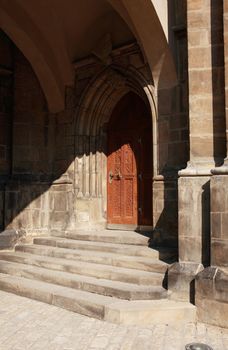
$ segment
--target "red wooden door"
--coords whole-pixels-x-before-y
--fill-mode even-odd
[[[108,158],[108,222],[111,224],[118,224],[137,225],[138,219],[138,207],[137,203],[138,199],[137,182],[137,177],[136,158],[134,152],[134,146],[135,140],[133,135],[119,134],[114,133],[110,135],[109,143],[110,155]]]
[[[108,149],[107,172],[107,210],[108,224],[129,225],[152,225],[152,136],[150,116],[142,100],[136,95],[129,93],[119,103],[114,111],[108,126]]]

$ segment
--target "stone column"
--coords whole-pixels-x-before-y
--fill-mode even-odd
[[[228,267],[228,215],[228,157],[228,0],[224,0],[224,10],[223,14],[224,22],[223,28],[224,34],[224,57],[225,93],[224,108],[226,124],[226,157],[222,166],[212,169],[211,190],[211,261],[211,265],[222,267]]]
[[[181,299],[194,299],[194,288],[193,281],[197,273],[203,269],[203,265],[209,265],[210,261],[210,189],[211,169],[221,162],[224,146],[224,136],[222,132],[224,125],[224,117],[221,112],[221,89],[223,85],[223,60],[220,59],[218,43],[219,43],[222,24],[219,17],[221,12],[222,1],[196,0],[187,0],[188,60],[189,84],[189,117],[190,139],[190,158],[187,168],[179,172],[178,191],[179,217],[179,263],[174,264],[169,271],[169,289],[173,290],[173,297]]]
[[[200,321],[206,322],[224,327],[228,327],[228,307],[227,288],[228,274],[227,270],[228,264],[228,54],[228,0],[224,0],[223,5],[223,34],[220,45],[224,51],[224,64],[225,88],[221,95],[221,99],[225,96],[224,102],[220,101],[220,106],[224,108],[226,124],[226,156],[223,165],[215,168],[211,171],[213,175],[211,179],[211,263],[211,267],[207,268],[196,277],[196,303],[198,311],[198,317]]]

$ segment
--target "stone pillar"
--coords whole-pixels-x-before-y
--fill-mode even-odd
[[[189,117],[190,139],[190,158],[187,168],[179,172],[178,193],[179,215],[179,262],[173,265],[169,272],[169,287],[173,292],[173,297],[181,299],[194,299],[194,276],[206,265],[210,264],[210,187],[211,171],[216,164],[220,164],[225,146],[224,129],[224,116],[221,109],[223,81],[223,60],[220,56],[220,37],[222,33],[222,22],[220,17],[222,8],[222,1],[196,0],[188,0],[187,7],[188,55],[189,89]]]
[[[224,34],[224,57],[225,93],[224,108],[226,124],[226,156],[223,165],[212,170],[211,191],[211,262],[211,266],[228,267],[228,258],[227,260],[228,252],[228,191],[227,193],[228,185],[228,0],[224,0],[224,10],[223,14],[224,22],[223,28]]]
[[[221,93],[221,99],[225,96],[224,104],[220,100],[220,106],[224,108],[226,124],[226,157],[222,166],[212,169],[211,188],[211,266],[202,271],[196,278],[196,303],[198,311],[198,317],[200,321],[224,327],[228,327],[228,306],[227,287],[228,275],[227,271],[228,263],[228,193],[228,107],[228,21],[228,0],[224,0],[223,5],[223,38],[221,38],[221,46],[224,51],[224,59],[225,92]]]
[[[196,276],[195,287],[195,303],[197,307],[198,317],[199,321],[223,327],[228,328],[228,283],[228,229],[228,167],[225,160],[224,165],[212,170],[211,187],[211,245],[210,249],[211,253],[211,266],[206,268]]]
[[[211,266],[217,266],[223,268],[228,268],[228,190],[228,167],[226,170],[226,173],[219,173],[219,167],[216,169],[212,170],[213,174],[211,181]],[[220,169],[221,171],[226,169]]]

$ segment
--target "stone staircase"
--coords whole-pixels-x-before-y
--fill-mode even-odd
[[[53,231],[50,237],[35,238],[33,244],[22,244],[15,247],[15,251],[0,252],[0,289],[61,307],[85,315],[113,322],[129,324],[149,324],[163,322],[194,322],[196,311],[194,306],[188,303],[169,300],[169,293],[166,289],[166,277],[168,265],[164,260],[171,261],[173,254],[173,250],[163,249],[156,250],[148,247],[149,241],[148,236],[129,231],[120,231],[104,230],[102,231],[69,231],[65,232]]]

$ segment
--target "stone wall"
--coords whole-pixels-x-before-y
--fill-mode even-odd
[[[194,301],[195,296],[200,310],[205,307],[197,301],[202,297],[208,283],[209,276],[199,273],[199,280],[195,280],[196,275],[205,267],[210,265],[211,222],[210,217],[210,204],[213,200],[211,196],[211,171],[215,165],[221,164],[225,155],[225,140],[224,77],[223,36],[223,1],[191,0],[187,2],[188,62],[189,90],[189,121],[190,155],[187,167],[179,172],[178,189],[178,224],[179,262],[173,265],[169,270],[168,284],[173,296],[177,299]],[[205,282],[205,289],[199,290]],[[198,299],[199,292],[201,295]],[[205,301],[207,297],[205,293]]]
[[[72,185],[69,181],[61,179],[51,183],[35,181],[23,181],[15,180],[7,183],[5,190],[5,229],[8,230],[13,229],[25,231],[27,235],[32,236],[36,235],[47,234],[50,230],[55,229],[61,230],[66,228],[67,224],[69,223],[72,203]]]
[[[13,107],[12,109],[13,101],[13,77],[12,73],[13,61],[13,51],[11,42],[1,30],[0,33],[0,172],[1,176],[8,175],[10,171],[11,163],[11,129],[12,117]]]
[[[163,176],[158,176],[153,183],[153,221],[154,225],[153,238],[153,245],[164,245],[172,247],[177,247],[178,243],[177,238],[178,224],[178,213],[177,190],[177,180],[174,178],[165,178],[165,180]]]
[[[202,262],[208,265],[210,261],[209,253],[206,259],[206,253],[210,245],[210,184],[211,170],[216,165],[222,164],[226,152],[225,121],[224,82],[223,32],[223,1],[210,2],[206,0],[200,1],[188,1],[188,45],[189,99],[190,148],[190,158],[187,168],[179,173],[180,177],[179,182],[179,227],[180,245],[179,255],[181,260],[197,262]],[[195,213],[195,219],[191,213]]]
[[[14,61],[14,102],[13,125],[13,160],[12,171],[14,175],[18,175],[23,174],[48,177],[53,174],[53,165],[55,141],[55,116],[50,115],[48,111],[43,93],[36,77],[30,65],[21,53],[15,49]]]
[[[155,233],[154,237],[156,241],[171,245],[178,245],[177,239],[178,235],[178,190],[177,186],[178,170],[185,168],[189,159],[189,125],[188,114],[189,110],[188,101],[188,64],[187,41],[187,2],[184,0],[172,0],[168,1],[169,17],[169,43],[175,60],[177,75],[177,83],[175,87],[171,89],[158,90],[158,100],[157,104],[158,112],[158,151],[159,153],[158,172],[154,179],[153,194],[154,211],[153,212]]]
[[[11,133],[12,127],[12,117],[13,109],[12,111],[13,99],[13,77],[12,73],[13,59],[13,51],[11,42],[4,33],[0,30],[0,230],[2,230],[4,226],[4,182],[11,170],[12,160],[12,154],[11,141],[12,137]]]
[[[11,174],[2,182],[0,208],[4,213],[2,221],[7,229],[23,229],[30,234],[42,233],[54,228],[62,229],[80,227],[105,226],[107,201],[106,184],[106,169],[107,143],[106,128],[108,120],[115,105],[121,97],[129,91],[133,91],[142,97],[151,110],[153,125],[153,164],[154,172],[153,195],[153,216],[155,232],[154,236],[159,244],[165,243],[177,246],[177,183],[176,178],[177,170],[186,164],[188,144],[187,136],[186,105],[183,110],[184,98],[176,98],[176,89],[155,91],[153,79],[138,45],[133,44],[112,51],[110,55],[111,64],[107,65],[94,56],[75,63],[75,86],[66,88],[66,106],[63,112],[53,115],[48,112],[45,99],[36,77],[30,65],[20,52],[15,48],[14,63],[14,107],[11,131],[12,137]],[[179,78],[180,84],[184,83]],[[179,86],[179,90],[185,90]]]
[[[76,63],[75,102],[75,133],[74,137],[75,143],[74,167],[69,167],[70,175],[74,181],[77,194],[77,224],[85,226],[86,224],[97,222],[105,224],[106,220],[106,204],[107,200],[106,187],[106,145],[107,141],[106,130],[107,123],[115,104],[126,93],[132,90],[141,95],[148,105],[150,92],[147,86],[153,87],[153,80],[149,70],[137,45],[134,45],[114,51],[111,55],[112,63],[111,67],[106,67],[96,59],[88,59]],[[186,107],[183,113],[182,108],[184,101],[180,101],[178,112],[172,102],[175,95],[175,89],[170,90],[166,89],[159,92],[157,99],[155,90],[151,93],[153,101],[150,105],[153,123],[153,167],[154,171],[153,194],[153,216],[156,242],[177,245],[177,187],[176,178],[177,170],[186,164],[188,147]],[[95,210],[100,207],[100,211]]]
[[[27,235],[42,234],[52,229],[63,229],[69,221],[72,203],[72,183],[64,175],[65,169],[61,169],[61,172],[56,171],[55,158],[57,163],[59,159],[60,150],[55,148],[59,130],[58,117],[49,113],[46,105],[46,101],[38,81],[29,63],[18,49],[9,41],[12,47],[14,60],[12,64],[12,72],[0,76],[0,97],[1,101],[0,120],[0,211],[1,215],[0,226],[1,230],[5,230],[2,235],[3,248],[7,246],[7,238],[11,244],[13,232],[22,232]],[[10,61],[6,51],[5,56],[6,63]],[[4,45],[0,44],[1,52],[5,49]],[[16,243],[15,236],[12,243]],[[66,110],[64,116],[68,115]]]
[[[227,195],[228,177],[228,161],[227,154],[228,150],[227,146],[228,136],[227,138],[228,120],[228,105],[227,86],[228,82],[227,51],[228,43],[227,39],[228,29],[228,0],[222,1],[218,1],[216,10],[220,15],[220,20],[217,24],[217,39],[217,53],[220,57],[218,62],[222,63],[222,58],[224,58],[224,67],[222,71],[224,73],[225,82],[224,86],[216,86],[216,95],[220,90],[220,102],[219,107],[221,112],[225,113],[226,129],[226,156],[223,165],[212,169],[212,173],[210,190],[211,200],[211,214],[210,218],[211,222],[210,250],[211,260],[211,267],[207,267],[203,272],[197,275],[196,280],[196,295],[195,299],[197,307],[199,320],[208,323],[228,328],[228,321],[227,317],[228,309],[228,299],[227,295],[228,277],[227,269],[228,265],[227,257],[228,249],[227,219],[228,215],[228,199]],[[222,100],[225,92],[225,101]],[[221,128],[224,125],[220,123]]]

